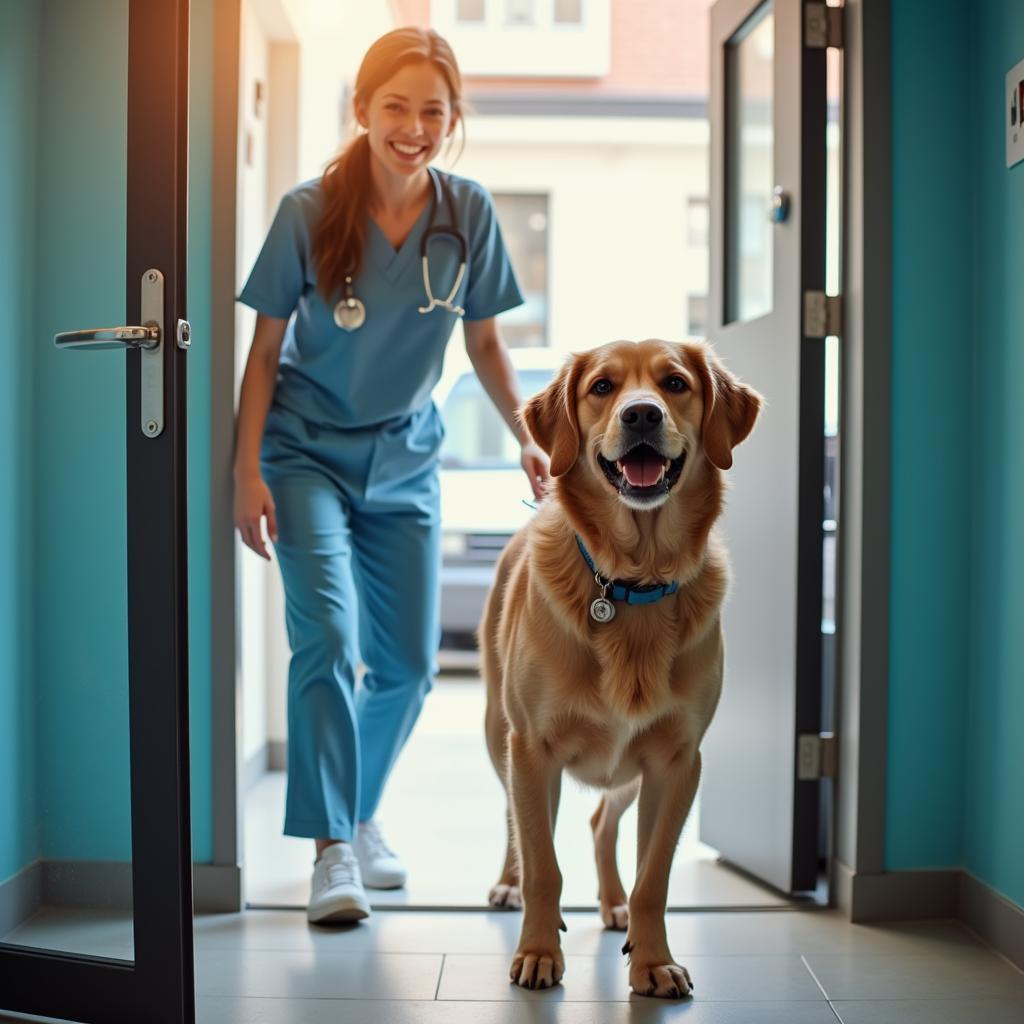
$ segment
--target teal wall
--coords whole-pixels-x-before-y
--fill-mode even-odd
[[[972,590],[970,667],[967,706],[968,721],[964,861],[969,871],[1024,907],[1024,574],[1024,403],[1020,397],[1024,376],[1024,161],[1006,169],[1003,100],[1006,73],[1024,58],[1024,4],[1017,0],[986,0],[977,8],[971,90],[974,115],[968,141],[974,172],[975,333],[974,364]]]
[[[927,4],[893,0],[893,454],[890,703],[886,860],[888,869],[963,867],[1017,904],[1024,905],[1024,582],[1024,414],[1018,393],[1024,370],[1024,166],[1005,168],[1004,76],[1024,55],[1024,5],[1017,0],[983,0],[973,5],[941,0]]]
[[[965,138],[971,110],[970,12],[960,0],[933,0],[924,18],[919,0],[892,0],[892,214],[893,218],[892,469],[889,755],[886,813],[886,864],[889,869],[954,867],[962,862],[965,757],[964,728],[969,639],[968,615],[971,433],[970,351],[973,342],[971,152]]]
[[[30,3],[0,3],[0,140],[0,257],[0,362],[6,370],[0,377],[0,561],[5,569],[0,575],[0,883],[38,857],[33,694],[29,683],[32,675],[32,606],[28,600],[33,532],[31,509],[32,469],[27,435],[31,416],[32,338],[33,313],[32,304],[34,248],[31,218],[35,199],[36,109],[35,85],[39,32],[38,8]]]

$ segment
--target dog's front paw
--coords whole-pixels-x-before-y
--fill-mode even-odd
[[[559,983],[564,973],[564,960],[561,952],[557,945],[549,949],[535,947],[521,948],[516,952],[510,968],[510,978],[513,983],[529,989],[544,989],[553,987]]]
[[[520,889],[517,885],[511,884],[498,883],[489,891],[488,901],[491,906],[509,909],[522,909],[523,903]]]
[[[629,979],[632,990],[640,995],[673,999],[685,998],[690,995],[693,989],[693,982],[687,969],[673,962],[665,963],[648,963],[632,960],[629,967]]]

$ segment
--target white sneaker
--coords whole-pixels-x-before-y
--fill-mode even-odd
[[[385,889],[399,888],[405,885],[407,874],[406,869],[384,839],[376,822],[371,820],[358,826],[353,845],[358,859],[365,885],[370,888]]]
[[[311,923],[325,923],[355,921],[369,917],[370,907],[362,884],[358,860],[352,846],[348,843],[338,842],[327,847],[314,865],[307,916]]]

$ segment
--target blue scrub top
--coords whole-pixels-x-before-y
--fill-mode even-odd
[[[440,307],[421,315],[417,307],[427,305],[421,270],[420,241],[429,223],[433,202],[429,201],[399,250],[395,250],[369,215],[363,267],[353,284],[353,294],[364,303],[367,318],[361,327],[349,333],[335,325],[332,308],[318,292],[311,246],[323,204],[319,179],[297,186],[283,197],[262,250],[238,299],[263,314],[290,320],[282,346],[273,403],[314,425],[329,428],[398,427],[430,403],[430,394],[441,375],[444,351],[458,317]],[[504,246],[490,195],[476,181],[447,174],[460,228],[468,240],[468,259],[464,279],[452,303],[464,307],[466,320],[486,319],[524,302]],[[447,298],[458,271],[458,247],[449,236],[434,237],[429,248],[431,288],[436,297]],[[442,200],[435,215],[434,226],[449,225],[447,204]]]

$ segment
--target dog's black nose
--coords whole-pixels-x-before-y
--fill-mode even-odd
[[[642,430],[656,426],[662,422],[663,414],[661,407],[651,402],[637,401],[625,405],[620,412],[620,419],[623,424],[632,428]]]

